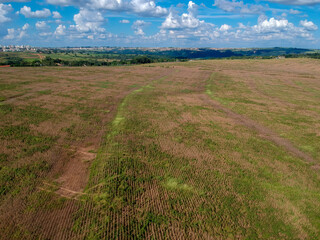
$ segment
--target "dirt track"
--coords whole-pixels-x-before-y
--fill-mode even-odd
[[[204,95],[200,98],[208,105],[209,105],[218,110],[220,110],[227,114],[228,117],[245,126],[258,132],[260,136],[275,143],[276,144],[284,148],[289,152],[303,159],[308,162],[313,163],[317,162],[312,158],[312,157],[296,148],[290,141],[280,137],[278,135],[268,128],[242,115],[238,114],[223,106],[218,102],[214,100],[210,99],[210,97],[206,95]]]

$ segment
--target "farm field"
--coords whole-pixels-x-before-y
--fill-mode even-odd
[[[304,59],[274,59],[270,60],[211,60],[115,67],[70,67],[4,68],[0,70],[0,239],[320,239],[320,60]]]

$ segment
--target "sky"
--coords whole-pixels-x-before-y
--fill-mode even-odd
[[[76,0],[18,0],[14,1],[0,0],[0,45],[28,45],[42,47],[91,46],[147,47],[212,47],[216,48],[233,47],[296,47],[320,49],[320,0],[251,0],[247,1],[231,0],[195,0],[191,1],[173,0]]]

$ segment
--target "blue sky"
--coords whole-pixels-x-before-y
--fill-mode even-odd
[[[271,0],[267,1],[259,0],[242,1],[236,0],[195,0],[191,1],[137,0],[40,0],[33,1],[27,0],[20,0],[12,1],[0,0],[0,45],[25,45],[54,47],[65,46],[115,46],[138,47],[275,47],[287,47],[320,48],[320,0]]]

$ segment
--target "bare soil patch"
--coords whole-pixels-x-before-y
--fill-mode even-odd
[[[96,156],[96,154],[92,152],[95,149],[89,147],[85,148],[76,149],[75,152],[74,157],[68,162],[64,168],[62,175],[56,180],[60,185],[60,189],[56,191],[59,195],[64,196],[72,197],[72,194],[76,194],[83,191],[86,185],[88,178],[89,167],[91,162],[93,161]]]

